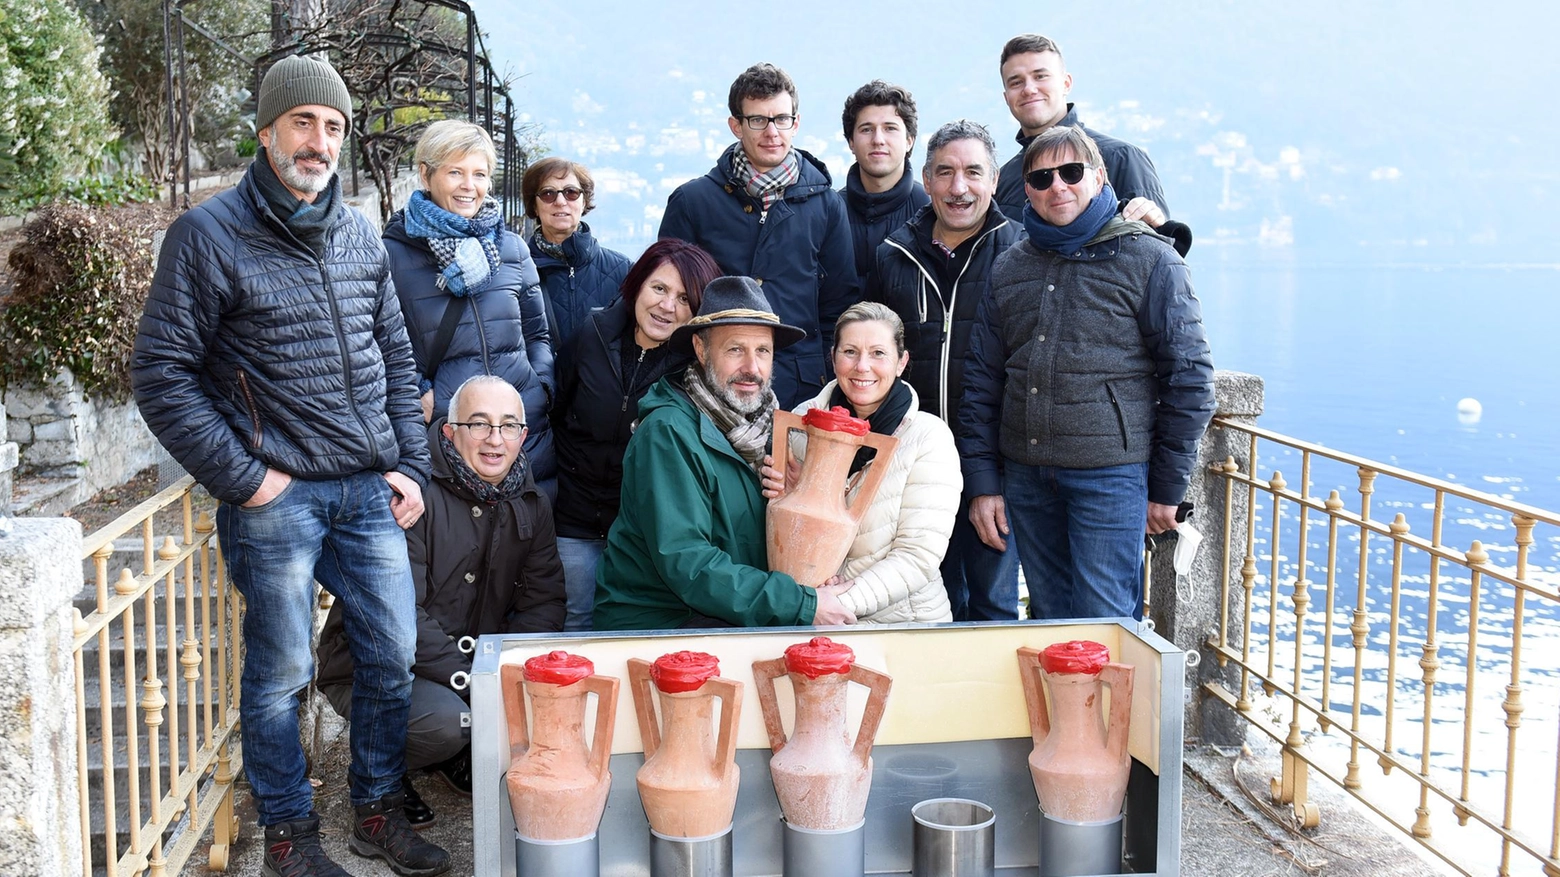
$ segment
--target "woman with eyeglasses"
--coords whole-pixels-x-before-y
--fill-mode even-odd
[[[503,223],[499,203],[490,193],[497,158],[492,139],[479,125],[447,119],[429,124],[413,153],[423,187],[389,221],[383,234],[393,277],[417,363],[425,422],[444,410],[457,387],[474,375],[489,374],[505,378],[521,395],[531,429],[523,448],[538,486],[551,497],[556,489],[552,431],[546,418],[553,387],[554,349],[549,335],[545,303],[528,249]]]
[[[604,310],[591,314],[559,356],[559,396],[553,413],[559,462],[559,496],[554,512],[567,596],[565,630],[591,629],[597,567],[609,529],[617,516],[620,503],[623,457],[638,415],[638,402],[663,375],[686,368],[687,359],[672,352],[664,342],[699,310],[704,286],[721,273],[714,259],[702,249],[679,239],[664,239],[651,244],[622,281],[620,297]]]
[[[846,309],[836,322],[832,358],[836,378],[814,398],[798,405],[793,412],[802,416],[812,409],[843,408],[853,417],[867,421],[871,432],[895,437],[898,443],[888,459],[877,459],[874,451],[862,449],[852,462],[846,492],[852,493],[869,467],[888,467],[839,571],[828,584],[852,583],[839,597],[862,624],[953,621],[952,611],[940,571],[959,506],[963,482],[953,434],[941,418],[921,410],[915,389],[902,377],[909,362],[903,322],[893,309],[879,302],[861,302]],[[764,497],[775,500],[793,485],[806,453],[806,434],[794,431],[790,436],[791,470],[782,474],[767,456],[761,473]]]
[[[547,157],[529,166],[522,180],[522,194],[527,216],[537,224],[528,242],[540,275],[549,308],[548,316],[555,349],[562,350],[591,313],[606,307],[616,297],[631,261],[618,252],[599,246],[582,217],[594,208],[594,180],[584,165],[557,157]]]

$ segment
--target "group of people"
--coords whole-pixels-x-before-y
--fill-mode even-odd
[[[841,128],[856,160],[838,191],[823,162],[791,144],[801,118],[796,86],[781,68],[758,63],[735,79],[728,98],[733,142],[710,171],[671,194],[657,240],[635,261],[599,245],[584,220],[596,203],[589,169],[556,156],[532,163],[521,182],[529,236],[509,230],[490,191],[497,155],[481,127],[451,120],[428,125],[414,152],[422,187],[381,233],[343,203],[336,161],[353,121],[351,95],[327,62],[292,56],[271,67],[256,97],[260,151],[241,183],[185,214],[168,231],[137,339],[131,370],[138,404],[157,438],[220,502],[217,528],[232,581],[246,601],[242,710],[246,770],[266,836],[264,875],[344,875],[324,853],[298,734],[298,698],[312,679],[350,726],[351,850],[407,875],[443,874],[450,857],[415,831],[436,819],[408,777],[423,768],[468,794],[472,784],[465,697],[452,680],[471,667],[467,638],[489,633],[1018,619],[1018,566],[1023,565],[1034,619],[1137,615],[1144,535],[1171,531],[1213,403],[1211,358],[1183,259],[1191,232],[1170,219],[1154,168],[1143,150],[1083,128],[1067,98],[1072,82],[1055,43],[1023,34],[1004,46],[999,70],[1024,151],[1002,166],[985,127],[960,119],[931,134],[918,182],[911,159],[919,121],[907,90],[875,80],[846,99]],[[785,438],[793,465],[781,472],[770,444],[779,407],[840,410],[899,441],[885,460],[858,453],[847,492],[876,466],[883,476],[841,569],[824,582],[801,582],[767,567],[765,505],[792,488],[808,449],[800,432]],[[316,581],[336,597],[316,649],[311,618]]]

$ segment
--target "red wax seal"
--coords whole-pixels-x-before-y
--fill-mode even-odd
[[[1109,650],[1105,645],[1091,641],[1071,641],[1052,645],[1043,650],[1041,664],[1045,672],[1051,674],[1081,674],[1098,675],[1110,660]]]
[[[814,637],[808,642],[795,644],[785,649],[786,671],[802,674],[812,680],[827,674],[849,674],[856,658],[852,649],[841,643],[837,643],[826,637]]]
[[[857,436],[864,436],[870,431],[869,421],[851,416],[850,411],[840,405],[828,410],[817,408],[809,410],[803,417],[804,427],[816,427],[825,431],[842,432]]]
[[[584,657],[559,650],[529,658],[524,665],[524,677],[526,681],[562,685],[569,685],[593,675],[594,669],[592,662]]]
[[[694,691],[703,685],[705,681],[719,674],[718,658],[704,652],[680,651],[661,656],[654,662],[651,672],[652,680],[661,691],[669,693],[680,693]]]

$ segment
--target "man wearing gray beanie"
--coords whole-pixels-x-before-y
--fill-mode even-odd
[[[447,851],[421,839],[406,816],[404,752],[416,641],[415,598],[404,533],[423,512],[422,488],[431,474],[413,358],[379,233],[364,216],[344,205],[335,166],[352,121],[352,99],[340,75],[324,61],[289,56],[269,69],[258,94],[257,128],[263,148],[240,183],[182,215],[167,232],[135,343],[131,379],[144,420],[175,459],[221,502],[216,521],[229,575],[247,603],[241,711],[245,770],[267,839],[262,874],[272,877],[347,877],[325,854],[299,736],[298,697],[312,676],[312,627],[316,580],[342,604],[354,666],[349,787],[357,818],[348,846],[355,855],[384,859],[397,874],[431,877],[449,870]]]

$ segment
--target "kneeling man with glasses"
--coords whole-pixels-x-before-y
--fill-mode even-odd
[[[1173,529],[1196,459],[1196,447],[1214,412],[1213,363],[1186,265],[1171,243],[1142,222],[1121,217],[1098,146],[1081,128],[1057,126],[1037,136],[1023,154],[1026,203],[1021,214],[1027,237],[998,257],[970,339],[957,432],[972,522],[982,540],[998,550],[1011,527],[1030,594],[1030,616],[1037,619],[1141,617],[1143,537]]]
[[[521,448],[527,429],[521,395],[503,378],[483,374],[466,380],[451,397],[447,414],[431,423],[427,434],[433,462],[432,479],[424,496],[426,512],[406,535],[417,599],[417,639],[406,746],[406,770],[427,769],[460,793],[471,794],[468,706],[463,674],[470,673],[473,638],[487,633],[561,631],[565,612],[565,589],[551,506],[536,484]],[[318,648],[319,685],[338,713],[352,719],[352,660],[339,602],[328,617]],[[433,824],[435,815],[413,788],[409,778],[403,777],[406,816],[415,828]]]

